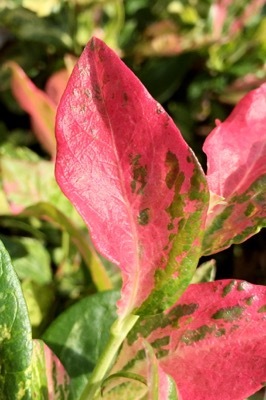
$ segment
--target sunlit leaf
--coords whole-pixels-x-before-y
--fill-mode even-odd
[[[210,190],[212,193],[206,226],[206,231],[203,244],[203,253],[208,254],[213,253],[228,247],[233,243],[240,243],[257,232],[266,225],[266,132],[265,128],[266,120],[266,83],[259,88],[246,95],[239,103],[228,118],[217,126],[205,141],[204,150],[207,155],[208,163],[207,177]]]
[[[243,281],[229,280],[190,285],[174,307],[166,313],[151,317],[140,319],[128,336],[115,367],[112,372],[123,370],[146,375],[146,357],[143,345],[143,337],[152,346],[161,368],[174,379],[182,400],[242,400],[258,390],[263,386],[266,380],[266,365],[265,361],[266,347],[266,287],[253,285]]]
[[[139,81],[111,49],[98,39],[93,38],[86,47],[73,72],[58,109],[57,120],[57,142],[56,177],[61,188],[78,210],[89,227],[93,242],[104,256],[120,266],[123,276],[122,298],[119,303],[119,314],[127,313],[141,306],[139,313],[151,314],[167,308],[174,303],[187,286],[194,272],[198,259],[208,197],[205,179],[200,166],[171,119],[157,102],[152,98]]]

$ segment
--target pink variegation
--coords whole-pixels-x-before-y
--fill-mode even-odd
[[[203,148],[207,156],[208,164],[207,177],[209,188],[212,194],[206,226],[206,230],[203,247],[204,254],[210,254],[223,249],[234,243],[240,243],[266,226],[266,144],[266,83],[258,88],[248,93],[239,103],[228,118],[217,126],[207,138]]]
[[[119,306],[119,313],[124,314],[142,306],[141,313],[155,313],[172,305],[187,286],[194,272],[199,256],[201,239],[207,206],[208,196],[204,175],[196,159],[171,119],[162,108],[149,94],[140,82],[111,49],[98,39],[94,38],[88,44],[75,67],[58,109],[57,118],[57,144],[56,177],[61,189],[76,207],[89,227],[92,238],[99,251],[106,257],[120,266],[123,277],[122,297]]]
[[[120,370],[133,372],[139,374],[147,374],[146,360],[143,349],[143,337],[152,346],[162,370],[174,378],[179,392],[178,400],[242,400],[261,388],[266,380],[266,287],[253,285],[243,281],[231,280],[225,280],[208,283],[190,285],[178,302],[166,313],[140,320],[129,335],[119,356],[113,372]],[[165,400],[164,396],[160,396],[159,400]]]
[[[42,393],[43,388],[47,387],[47,400],[68,400],[70,393],[70,379],[66,371],[60,361],[44,342],[40,340],[33,340],[34,347],[32,363],[33,378],[32,381],[32,390],[33,398],[36,398],[37,393]]]

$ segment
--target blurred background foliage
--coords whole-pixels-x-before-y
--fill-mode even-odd
[[[204,140],[215,124],[215,119],[224,120],[238,100],[247,92],[266,80],[266,8],[262,0],[199,0],[0,0],[0,233],[0,237],[9,251],[20,279],[28,305],[35,336],[40,336],[55,316],[71,304],[89,294],[120,285],[120,277],[116,267],[97,255],[91,244],[84,224],[57,187],[53,174],[55,144],[53,129],[56,107],[75,61],[92,35],[98,36],[114,49],[141,80],[151,93],[169,112],[189,144],[194,150],[205,168],[206,161],[201,149]],[[266,284],[266,264],[265,231],[240,246],[236,246],[216,256],[219,277],[235,277],[249,280],[254,283]]]

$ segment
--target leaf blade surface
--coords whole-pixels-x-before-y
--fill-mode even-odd
[[[266,84],[262,84],[259,88],[248,93],[239,103],[228,118],[217,126],[206,139],[203,149],[207,155],[208,163],[207,179],[210,190],[213,194],[206,225],[206,231],[203,243],[203,254],[210,254],[228,247],[234,243],[240,243],[256,233],[262,228],[266,226],[266,189],[266,133],[265,129],[266,119]],[[215,205],[215,199],[219,199]]]
[[[119,314],[127,313],[139,307],[148,299],[139,312],[146,313],[158,312],[158,307],[164,309],[170,306],[187,286],[192,276],[198,260],[202,226],[204,222],[208,194],[204,176],[196,159],[170,118],[161,107],[149,94],[133,74],[111,50],[98,39],[93,38],[86,47],[73,72],[58,109],[56,129],[57,143],[56,176],[61,188],[78,210],[89,227],[93,242],[104,256],[120,266],[123,276],[123,286],[122,297],[119,303]],[[162,302],[156,301],[159,296]]]
[[[253,285],[243,281],[230,280],[191,284],[173,308],[165,313],[152,317],[140,318],[124,344],[112,373],[119,371],[131,372],[146,376],[146,366],[147,362],[143,345],[143,338],[152,346],[160,366],[164,372],[174,379],[179,393],[182,400],[232,400],[242,400],[260,389],[265,381],[266,373],[266,364],[265,360],[266,348],[266,321],[265,317],[266,307],[266,287],[257,285]]]
[[[31,361],[32,351],[31,328],[26,305],[22,292],[19,281],[12,266],[10,258],[1,241],[0,244],[0,305],[1,309],[0,318],[0,324],[1,328],[0,332],[1,354],[0,367],[1,365],[0,382],[0,399],[15,399],[31,400],[31,391],[30,387],[31,381],[31,369],[30,365]]]

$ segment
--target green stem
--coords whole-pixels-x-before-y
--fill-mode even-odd
[[[93,400],[95,396],[99,394],[101,386],[102,381],[106,376],[113,364],[116,355],[122,343],[126,337],[128,333],[132,328],[136,322],[139,317],[135,315],[130,314],[122,319],[117,319],[114,323],[111,328],[110,337],[108,342],[90,378],[88,383],[85,388],[79,400]]]

